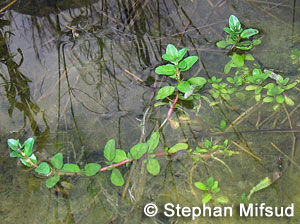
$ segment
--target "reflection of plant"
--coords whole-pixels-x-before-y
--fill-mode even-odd
[[[196,187],[202,191],[203,191],[202,202],[204,204],[205,204],[212,200],[216,201],[216,202],[224,204],[229,202],[227,201],[229,201],[227,197],[223,196],[221,196],[214,198],[215,195],[220,192],[220,189],[218,185],[218,181],[215,181],[213,177],[211,177],[207,179],[206,184],[202,182],[196,182],[194,183],[195,187]]]
[[[243,29],[241,24],[237,17],[233,15],[231,15],[229,19],[229,27],[225,27],[224,30],[227,34],[229,34],[226,38],[226,40],[220,41],[219,41],[215,44],[220,48],[228,48],[232,49],[236,48],[242,50],[248,50],[252,49],[254,45],[257,45],[261,43],[261,40],[249,40],[248,38],[253,36],[259,33],[260,32],[256,29],[251,28],[245,29]]]

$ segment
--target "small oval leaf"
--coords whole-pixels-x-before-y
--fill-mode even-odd
[[[25,147],[24,151],[25,155],[29,157],[31,156],[33,150],[34,140],[33,138],[28,138],[24,143],[24,149]]]
[[[39,164],[39,165],[35,170],[35,172],[39,173],[37,174],[47,175],[49,174],[51,170],[49,164],[47,162],[43,162]]]
[[[148,144],[146,143],[139,143],[135,145],[130,149],[131,156],[132,154],[133,159],[137,160],[139,159],[147,152],[148,148]]]
[[[63,154],[61,153],[56,153],[58,154],[54,155],[51,161],[51,164],[57,169],[61,169],[63,165]]]
[[[159,162],[155,159],[149,159],[147,163],[147,169],[150,174],[154,175],[154,176],[159,174],[160,170],[160,166]]]
[[[109,161],[113,161],[116,155],[115,142],[115,140],[114,139],[110,139],[106,144],[104,150],[104,157]]]
[[[120,186],[124,185],[125,182],[122,175],[119,170],[115,168],[114,170],[113,168],[111,175],[111,179],[110,177],[112,184],[114,184],[116,186]]]
[[[158,67],[155,69],[155,73],[162,75],[174,75],[176,73],[176,69],[174,65],[168,64],[166,65],[162,65]]]
[[[69,173],[70,171],[70,173],[77,172],[81,172],[81,170],[77,164],[73,164],[68,163],[64,164],[61,170],[63,172]]]
[[[13,139],[8,139],[8,141],[7,142],[10,148],[15,151],[19,148],[19,140]]]
[[[101,165],[100,165],[96,163],[89,163],[85,165],[84,172],[86,176],[92,176],[98,173],[98,172],[101,168]]]
[[[161,100],[173,94],[175,90],[175,87],[171,86],[164,86],[166,87],[162,87],[158,92],[156,98],[156,100]]]
[[[248,38],[255,35],[259,33],[260,32],[256,29],[250,28],[245,30],[241,33],[241,37],[244,38]]]
[[[47,179],[46,183],[46,187],[48,188],[52,188],[53,187],[57,184],[60,179],[60,176],[59,175],[55,175],[51,177],[52,178]]]
[[[172,147],[168,150],[168,153],[176,153],[178,151],[182,150],[186,150],[188,148],[188,144],[184,143],[178,143]]]

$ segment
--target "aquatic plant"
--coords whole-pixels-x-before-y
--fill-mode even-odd
[[[231,49],[231,50],[236,48],[242,50],[250,50],[252,49],[254,45],[259,45],[262,41],[258,39],[250,40],[249,38],[259,33],[258,29],[250,28],[243,29],[241,24],[239,20],[236,16],[232,15],[231,15],[229,19],[229,27],[224,27],[224,31],[228,34],[225,40],[219,41],[216,43],[217,47],[222,48]]]
[[[173,111],[179,99],[182,100],[187,100],[200,99],[200,94],[197,92],[206,84],[206,79],[202,77],[193,77],[186,80],[182,78],[181,72],[188,71],[198,60],[198,56],[189,56],[183,59],[187,51],[186,47],[178,51],[175,46],[169,43],[166,49],[166,53],[162,55],[163,59],[170,62],[169,64],[158,66],[155,70],[156,73],[160,75],[167,76],[172,79],[176,79],[177,83],[175,86],[165,86],[159,89],[156,96],[156,100],[161,100],[170,99],[169,97],[175,96],[168,112],[167,117],[163,124],[170,118]],[[165,102],[159,102],[154,105],[158,106],[163,105],[168,103]]]
[[[229,201],[229,199],[225,196],[220,196],[216,197],[215,195],[220,192],[220,189],[218,185],[219,184],[217,180],[216,182],[213,177],[209,177],[206,182],[207,183],[200,182],[196,182],[194,183],[195,187],[202,191],[203,192],[202,199],[202,203],[205,204],[206,204],[212,200],[222,204],[228,203]]]

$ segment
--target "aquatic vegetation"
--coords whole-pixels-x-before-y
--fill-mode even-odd
[[[255,45],[259,45],[262,41],[258,39],[250,40],[249,38],[259,33],[260,32],[256,29],[250,28],[243,29],[241,24],[239,20],[236,16],[232,15],[231,15],[229,19],[229,27],[225,27],[224,30],[228,35],[227,34],[226,40],[219,41],[215,44],[220,48],[224,48],[234,50],[232,49],[247,50],[251,50]]]
[[[200,95],[195,92],[201,89],[206,83],[206,79],[202,77],[193,77],[185,81],[182,79],[181,72],[189,70],[198,60],[198,56],[189,56],[183,59],[187,51],[186,47],[178,51],[174,45],[170,44],[167,46],[166,53],[162,57],[163,59],[172,63],[173,64],[169,64],[158,66],[155,70],[155,72],[160,75],[164,75],[170,77],[168,78],[176,79],[178,83],[177,83],[176,87],[172,86],[167,86],[160,88],[156,96],[156,100],[162,100],[174,94],[179,92],[179,98],[184,100],[186,99],[190,99],[193,97],[199,98]]]
[[[255,60],[253,56],[250,54],[242,54],[242,55],[235,53],[234,52],[232,56],[229,56],[231,60],[225,65],[224,69],[224,73],[227,74],[230,72],[231,68],[243,68],[245,64],[245,60],[252,61],[254,61]]]
[[[207,179],[206,183],[200,182],[196,182],[194,183],[195,187],[199,189],[203,192],[202,199],[202,203],[205,204],[206,204],[212,200],[222,204],[225,204],[229,202],[229,199],[225,196],[220,196],[216,197],[216,194],[220,192],[220,189],[218,185],[219,184],[217,180],[216,182],[213,177],[211,177]]]

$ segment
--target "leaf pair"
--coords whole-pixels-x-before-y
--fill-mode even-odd
[[[22,146],[19,141],[20,140],[12,139],[8,139],[7,144],[8,142],[9,147],[13,150],[10,154],[10,157],[18,157],[23,164],[28,167],[32,167],[33,166],[32,163],[35,164],[37,164],[37,159],[33,153],[34,138],[28,138],[23,144]]]

